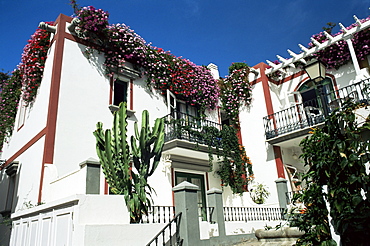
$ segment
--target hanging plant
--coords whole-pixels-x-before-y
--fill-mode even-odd
[[[96,9],[91,6],[79,9],[78,16],[80,22],[78,26],[79,32],[77,32],[81,38],[84,38],[92,43],[101,45],[104,51],[107,75],[112,76],[112,72],[124,66],[127,61],[142,69],[147,77],[147,84],[151,87],[160,90],[164,93],[168,89],[180,99],[198,108],[202,114],[207,109],[214,109],[217,105],[219,90],[216,80],[212,76],[209,70],[202,66],[198,66],[188,60],[177,57],[161,49],[152,46],[127,26],[123,24],[108,25],[108,13],[100,9]]]
[[[21,63],[18,67],[22,80],[22,92],[23,99],[27,105],[33,102],[35,98],[42,79],[45,63],[47,56],[47,52],[49,48],[50,42],[50,33],[42,29],[38,28],[28,41],[28,44],[24,47],[21,59]],[[48,24],[52,24],[52,22],[48,22]]]
[[[6,142],[7,137],[11,136],[14,126],[15,119],[17,112],[21,91],[22,83],[21,85],[22,76],[19,70],[14,70],[10,78],[5,78],[1,83],[1,88],[0,99],[1,97],[0,106],[0,150],[2,150],[3,144],[5,140]]]
[[[347,42],[343,40],[340,41],[328,47],[313,54],[313,58],[314,57],[322,61],[327,64],[327,69],[337,69],[351,61],[351,57]],[[370,29],[368,28],[354,34],[352,40],[356,55],[359,60],[364,60],[370,53]],[[320,43],[322,43],[328,40],[323,31],[319,33],[311,36]],[[345,29],[349,30],[359,25],[356,22]],[[342,30],[335,34],[330,34],[334,37],[343,34]],[[370,17],[368,17],[359,21],[362,23],[370,19]],[[315,45],[313,43],[309,43],[309,47],[313,47]]]
[[[0,97],[1,97],[0,110],[0,149],[1,151],[4,141],[11,135],[13,131],[15,119],[17,112],[19,100],[21,95],[27,106],[34,101],[43,76],[44,67],[47,56],[47,52],[50,44],[50,33],[38,28],[28,41],[27,45],[24,47],[21,59],[21,63],[18,65],[18,69],[14,70],[9,78],[2,81]],[[48,24],[52,24],[50,21]]]
[[[230,75],[224,79],[219,79],[220,95],[220,99],[222,104],[222,108],[230,118],[233,123],[237,125],[239,124],[239,112],[241,107],[250,105],[252,97],[251,86],[248,80],[248,77],[250,70],[247,64],[243,63],[236,63],[237,65],[230,66],[229,71],[231,71]]]

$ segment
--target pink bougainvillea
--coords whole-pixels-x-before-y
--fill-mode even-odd
[[[167,89],[174,93],[177,97],[199,108],[202,112],[207,109],[213,109],[216,107],[219,93],[217,82],[212,76],[209,70],[205,67],[196,65],[188,60],[173,55],[160,48],[156,48],[145,42],[145,40],[124,24],[119,24],[109,25],[107,21],[108,14],[102,10],[97,10],[92,6],[81,8],[78,17],[80,21],[79,27],[83,37],[96,44],[100,44],[103,48],[105,52],[105,64],[108,76],[112,76],[112,71],[124,66],[127,61],[137,66],[143,68],[144,73],[147,77],[147,81],[148,85],[164,93]]]
[[[317,52],[312,56],[327,64],[327,69],[337,69],[351,61],[351,57],[347,42],[342,40],[334,44],[333,44],[326,48]],[[361,31],[354,34],[352,40],[356,55],[359,60],[365,60],[366,56],[370,54],[370,32],[369,28]],[[314,39],[322,43],[328,40],[324,34],[325,33],[321,32],[312,36]],[[359,24],[355,23],[346,28],[348,30],[358,26]],[[335,37],[335,36],[343,34],[342,30],[335,34],[331,35]],[[365,19],[359,21],[362,23],[370,19],[370,16]],[[309,43],[309,47],[313,47],[313,43]]]
[[[251,101],[251,86],[248,80],[249,71],[250,71],[249,67],[245,66],[245,67],[232,71],[230,75],[224,79],[220,80],[219,83],[221,90],[221,94],[220,98],[222,103],[222,108],[227,114],[234,123],[238,124],[239,118],[239,112],[240,108],[244,105],[249,105]]]
[[[45,63],[50,42],[50,33],[44,30],[37,29],[28,41],[27,45],[24,47],[21,59],[21,62],[16,70],[14,70],[10,78],[1,82],[0,105],[0,149],[2,149],[2,145],[4,141],[12,133],[17,112],[20,96],[22,95],[24,100],[27,105],[33,102],[35,98],[42,79]]]
[[[26,103],[27,104],[31,103],[35,97],[42,80],[45,63],[50,42],[50,33],[46,31],[41,29],[37,29],[35,33],[31,37],[28,41],[28,44],[24,47],[21,59],[21,62],[18,67],[22,78],[22,84],[23,98]]]
[[[0,151],[2,148],[3,144],[7,137],[11,135],[14,127],[15,118],[17,113],[18,105],[21,93],[21,86],[22,76],[19,70],[14,70],[10,78],[4,79],[6,80],[1,81],[0,108]]]

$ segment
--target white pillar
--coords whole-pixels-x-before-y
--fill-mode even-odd
[[[349,49],[353,64],[355,69],[356,75],[356,79],[361,76],[360,66],[359,65],[353,45],[352,40],[351,41],[352,36],[350,36],[344,41],[346,41]]]

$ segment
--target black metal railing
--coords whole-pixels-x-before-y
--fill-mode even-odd
[[[142,223],[166,223],[173,219],[175,215],[175,207],[173,206],[152,206],[148,208],[148,215],[143,215],[142,220],[139,222]]]
[[[213,216],[214,211],[215,207],[207,207],[206,209],[207,213],[207,217],[206,217],[208,222],[212,224],[216,223],[215,222]]]
[[[370,80],[368,79],[359,82],[328,93],[323,92],[319,99],[315,99],[301,103],[267,116],[263,118],[264,122],[266,140],[288,133],[316,125],[325,121],[325,114],[333,111],[334,109],[341,108],[344,102],[350,100],[356,103],[359,102],[369,104],[370,96]]]
[[[146,246],[154,245],[159,246],[157,245],[177,246],[181,246],[183,243],[183,239],[180,238],[180,229],[181,213],[179,213],[170,221],[166,225]]]
[[[211,145],[209,146],[215,147],[220,146],[220,137],[218,132],[221,130],[221,125],[215,122],[207,120],[202,119],[177,111],[175,111],[170,114],[164,117],[165,121],[165,142],[175,139],[181,139],[200,144]]]
[[[285,220],[284,215],[286,211],[284,208],[269,208],[249,207],[224,207],[224,215],[225,221],[246,221],[244,222],[251,221],[266,221]]]

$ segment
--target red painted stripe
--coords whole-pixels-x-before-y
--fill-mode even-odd
[[[37,134],[28,142],[13,155],[7,160],[6,160],[5,164],[0,167],[0,171],[12,162],[22,154],[29,148],[34,144],[42,137],[44,136],[46,132],[46,128],[44,128]]]
[[[42,165],[41,170],[39,192],[38,198],[38,202],[41,202],[42,196],[42,191],[44,175],[44,164],[53,164],[54,156],[55,140],[57,120],[57,116],[59,99],[59,94],[61,78],[62,62],[63,58],[65,33],[66,23],[71,18],[61,14],[57,19],[55,23],[58,24],[56,33],[54,37],[55,41],[55,50],[53,59],[53,63],[51,81],[48,110],[46,130],[44,150]]]
[[[276,130],[276,123],[275,119],[273,115],[274,111],[271,98],[270,89],[268,82],[269,82],[269,78],[266,76],[265,71],[268,67],[268,65],[264,63],[261,63],[256,66],[260,68],[261,79],[263,90],[265,101],[267,113],[273,121],[273,123]],[[274,153],[275,157],[275,161],[277,172],[278,178],[285,178],[284,167],[281,152],[281,150],[279,146],[273,146]]]
[[[273,148],[275,156],[276,169],[277,169],[278,178],[284,178],[285,180],[285,175],[283,161],[281,152],[281,148],[278,146],[273,146]]]

